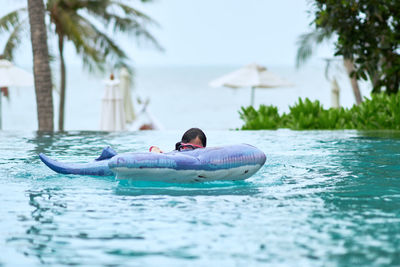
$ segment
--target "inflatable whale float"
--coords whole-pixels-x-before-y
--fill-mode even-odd
[[[249,178],[259,170],[264,164],[266,160],[265,154],[260,150],[250,145],[244,144],[227,146],[203,148],[185,151],[174,151],[166,153],[153,153],[149,152],[141,153],[124,153],[118,154],[110,148],[105,148],[99,158],[92,162],[86,163],[66,163],[57,161],[50,158],[44,154],[39,155],[40,159],[51,169],[58,173],[67,174],[87,175],[98,176],[111,176],[116,175],[116,179],[124,179],[148,181],[156,181],[180,183],[204,182],[221,180],[228,181],[243,180]]]

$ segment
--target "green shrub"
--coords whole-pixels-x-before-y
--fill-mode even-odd
[[[319,101],[312,102],[307,98],[303,101],[300,97],[298,101],[294,106],[289,106],[290,112],[287,117],[286,123],[285,127],[296,130],[312,129],[320,129],[326,127],[325,125],[327,122],[325,121],[327,116],[325,111]]]
[[[358,129],[372,130],[377,129],[393,129],[400,130],[400,94],[395,94],[389,95],[382,93],[378,94],[374,94],[371,99],[366,99],[358,106],[354,105],[350,110],[354,117],[355,124],[355,128]]]
[[[289,106],[290,112],[287,114],[279,115],[277,107],[261,105],[257,111],[253,107],[241,108],[240,117],[245,123],[241,129],[250,130],[288,128],[295,130],[318,129],[357,129],[364,130],[391,129],[400,130],[400,93],[390,95],[382,93],[373,95],[371,99],[366,99],[359,105],[354,105],[351,109],[337,108],[324,109],[318,100],[310,101],[307,97],[304,101],[299,98],[298,102],[293,106]]]
[[[286,115],[287,114],[282,115],[286,118],[284,121],[283,127],[288,128],[295,130],[318,129],[348,129],[352,128],[352,124],[348,121],[351,119],[348,113],[348,111],[343,108],[337,109],[333,108],[325,110],[318,100],[312,102],[307,98],[303,101],[301,98],[294,106],[290,107],[290,113]]]
[[[280,117],[278,113],[278,107],[261,105],[260,106],[257,112],[252,106],[246,108],[242,107],[240,112],[239,110],[240,118],[246,123],[242,127],[243,130],[249,130],[272,129],[278,129],[280,122]]]

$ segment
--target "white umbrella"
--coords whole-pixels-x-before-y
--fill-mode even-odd
[[[114,80],[113,75],[112,75],[109,80],[105,81],[105,86],[106,84],[104,95],[102,99],[102,104],[100,126],[100,130],[105,131],[120,131],[125,129],[125,116],[123,103],[123,99],[121,90],[119,86],[119,80]]]
[[[14,87],[12,86],[21,87],[32,86],[33,84],[33,75],[30,73],[13,65],[10,61],[2,59],[0,61],[0,87]]]
[[[0,88],[5,87],[26,87],[33,86],[33,75],[30,73],[13,65],[9,60],[0,59]],[[2,108],[1,104],[2,96],[0,91],[0,130],[2,127],[2,114],[1,112]]]
[[[239,88],[248,87],[252,88],[251,99],[251,105],[255,104],[254,103],[254,94],[255,88],[274,88],[279,87],[292,86],[293,85],[282,78],[270,72],[264,67],[254,63],[245,66],[236,71],[223,76],[211,82],[209,86],[216,87],[222,87]]]
[[[122,91],[123,101],[124,105],[125,117],[126,123],[132,123],[134,120],[136,116],[135,115],[134,108],[132,103],[131,90],[131,81],[129,73],[127,69],[123,67],[120,71],[120,81],[121,79],[120,87]]]

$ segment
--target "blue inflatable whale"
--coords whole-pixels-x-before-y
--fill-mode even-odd
[[[243,180],[248,178],[258,171],[264,164],[266,160],[265,154],[260,150],[250,145],[244,144],[230,146],[203,148],[185,151],[174,151],[166,153],[126,153],[118,154],[110,148],[104,149],[100,157],[93,162],[85,163],[67,163],[59,162],[50,158],[44,154],[39,155],[40,159],[50,168],[56,172],[64,174],[72,174],[102,176],[110,176],[115,175],[119,179],[143,180],[182,183],[201,182],[221,180]]]

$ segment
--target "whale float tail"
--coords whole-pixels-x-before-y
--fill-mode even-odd
[[[65,163],[54,160],[42,153],[40,153],[39,156],[43,163],[49,167],[49,168],[58,173],[65,174],[89,175],[98,176],[112,176],[115,174],[108,168],[108,159],[98,160],[100,161],[95,161],[87,163]]]

